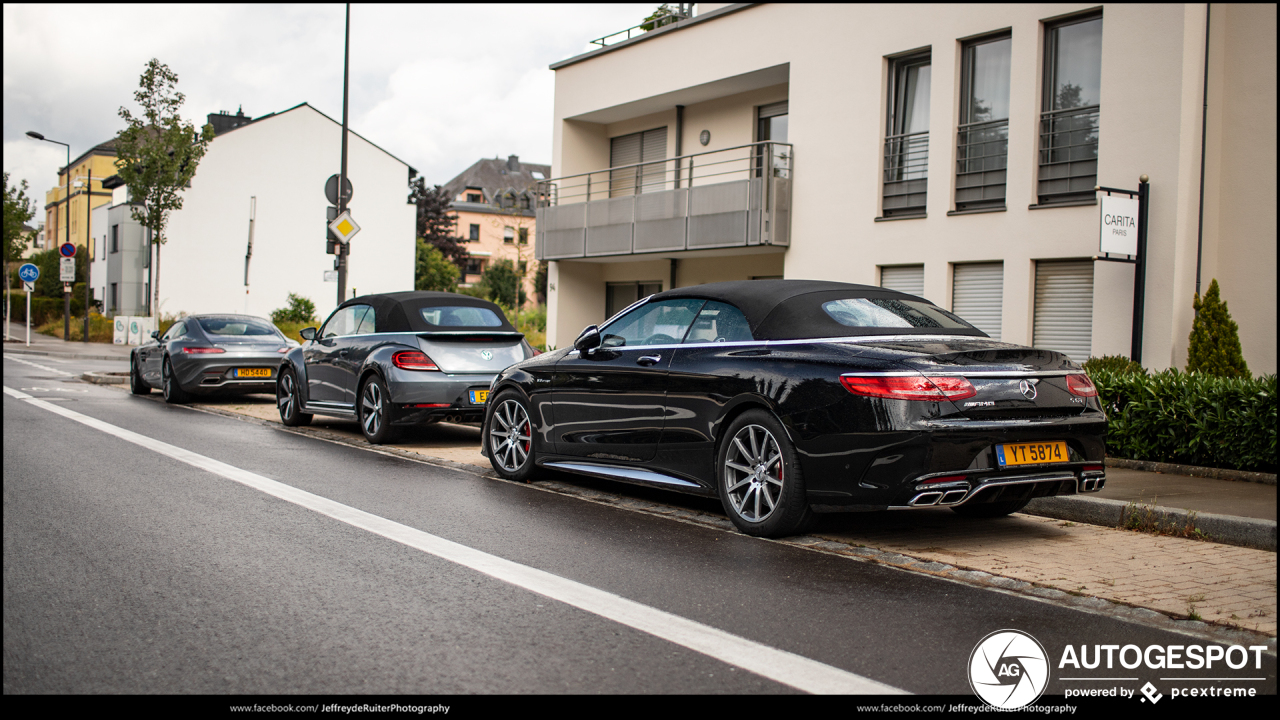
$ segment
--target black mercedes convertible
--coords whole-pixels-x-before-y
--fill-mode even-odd
[[[482,451],[503,478],[527,481],[542,467],[720,498],[728,516],[743,533],[776,538],[801,531],[817,512],[949,507],[966,516],[993,517],[1015,512],[1037,497],[1093,492],[1103,488],[1105,417],[1094,386],[1082,369],[1061,353],[995,341],[965,321],[922,298],[877,287],[823,281],[759,280],[709,284],[661,292],[639,301],[599,326],[589,326],[570,347],[516,363],[494,378],[485,417]]]

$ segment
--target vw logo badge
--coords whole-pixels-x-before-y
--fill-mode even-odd
[[[487,361],[487,360],[491,360],[493,356],[491,351],[485,350],[480,353],[483,359]],[[1034,398],[1034,390],[1032,396]]]
[[[1037,391],[1035,385],[1026,380],[1021,380],[1019,384],[1020,392],[1029,400],[1035,400],[1037,396]]]

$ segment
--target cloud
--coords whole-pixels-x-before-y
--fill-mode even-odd
[[[62,147],[24,137],[28,129],[71,144],[73,157],[116,134],[122,125],[117,113],[122,104],[134,109],[133,94],[145,63],[154,56],[177,71],[186,100],[182,116],[201,125],[208,113],[240,109],[255,117],[307,102],[339,121],[342,113],[343,5],[4,5],[4,12],[4,168],[15,182],[26,178],[40,206],[66,156]],[[588,40],[638,24],[657,3],[622,5],[356,5],[352,6],[350,127],[419,170],[430,183],[444,183],[482,157],[517,155],[529,162],[550,163],[554,74],[548,64],[589,50]]]

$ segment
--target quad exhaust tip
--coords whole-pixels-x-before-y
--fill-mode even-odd
[[[922,507],[938,505],[944,506],[957,504],[965,498],[969,491],[966,489],[949,490],[945,493],[937,491],[924,492],[918,495],[909,502],[909,506],[916,507]]]

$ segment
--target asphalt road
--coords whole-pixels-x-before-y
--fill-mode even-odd
[[[358,449],[69,380],[84,370],[119,370],[115,363],[4,357],[4,693],[336,693],[349,694],[520,693],[791,693],[827,677],[837,688],[950,695],[974,700],[966,671],[975,644],[992,631],[1013,627],[1035,636],[1052,660],[1049,695],[1084,686],[1055,667],[1066,645],[1185,645],[1199,642],[1182,635],[1008,594],[616,508],[468,473]],[[1246,670],[1260,692],[1275,693],[1276,658],[1264,654]],[[1124,669],[1125,677],[1157,680],[1170,670]],[[1074,674],[1111,677],[1101,669]]]

